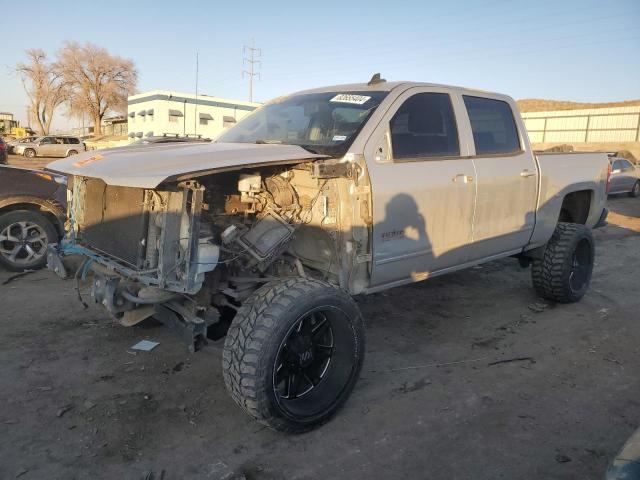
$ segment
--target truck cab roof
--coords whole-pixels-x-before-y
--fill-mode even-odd
[[[288,97],[296,95],[317,93],[339,91],[385,91],[390,92],[395,90],[399,90],[403,91],[407,89],[416,87],[445,89],[453,93],[485,95],[490,95],[497,98],[500,97],[511,100],[511,97],[506,95],[474,88],[463,87],[424,82],[406,81],[397,81],[389,82],[384,80],[374,84],[366,83],[341,84],[337,85],[327,86],[299,91],[286,96]]]

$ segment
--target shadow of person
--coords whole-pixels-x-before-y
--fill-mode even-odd
[[[385,205],[385,218],[375,226],[374,231],[375,238],[374,245],[374,262],[378,265],[386,265],[381,269],[376,269],[378,273],[374,283],[378,284],[399,279],[407,276],[406,272],[417,271],[424,271],[429,265],[433,259],[432,246],[427,234],[425,219],[420,212],[417,204],[413,197],[407,194],[397,194]]]

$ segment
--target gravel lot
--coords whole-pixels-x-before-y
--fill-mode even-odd
[[[17,166],[25,168],[29,168],[38,169],[44,168],[47,164],[51,162],[60,159],[58,158],[42,157],[38,157],[31,159],[25,157],[20,155],[9,154],[7,158],[8,162],[7,161],[8,165]]]
[[[539,300],[530,286],[529,272],[508,259],[462,272],[359,299],[367,324],[367,355],[361,379],[348,403],[332,422],[306,435],[287,436],[264,429],[239,410],[225,392],[221,374],[221,344],[213,344],[193,356],[166,329],[151,322],[128,329],[115,325],[97,305],[85,310],[77,300],[72,280],[64,282],[45,271],[18,276],[0,270],[1,333],[0,353],[0,478],[237,479],[413,478],[446,479],[601,479],[608,462],[638,425],[640,406],[638,373],[640,346],[638,271],[640,267],[640,199],[611,198],[611,224],[596,232],[598,258],[590,291],[580,303],[571,305],[549,304]],[[129,347],[143,338],[161,342],[152,352],[133,354]],[[491,365],[496,360],[529,359]]]

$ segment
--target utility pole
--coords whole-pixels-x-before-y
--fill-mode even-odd
[[[198,113],[197,115],[198,99],[198,85],[199,63],[199,55],[196,51],[196,69],[195,90],[195,94],[194,117],[194,137],[197,137]]]
[[[244,45],[243,48],[243,65],[248,64],[249,71],[243,69],[242,74],[242,79],[246,74],[249,78],[249,101],[253,101],[253,79],[256,75],[260,80],[260,73],[255,71],[255,65],[258,64],[261,68],[261,61],[256,59],[257,58],[261,57],[261,49],[255,47],[255,42],[252,37],[252,42],[251,46]],[[248,58],[244,56],[246,54],[248,54]]]

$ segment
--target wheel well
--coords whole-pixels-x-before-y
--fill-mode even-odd
[[[592,191],[588,190],[583,190],[581,191],[571,192],[564,197],[559,216],[559,221],[572,223],[585,224],[588,218],[590,210],[592,194]]]
[[[59,218],[52,212],[47,210],[40,205],[35,203],[21,202],[3,206],[0,210],[0,215],[10,212],[20,210],[27,210],[36,212],[41,214],[45,216],[52,224],[60,236],[62,236],[64,232],[64,227]]]

